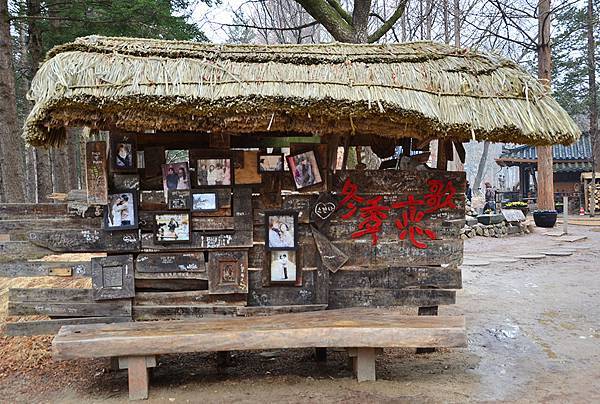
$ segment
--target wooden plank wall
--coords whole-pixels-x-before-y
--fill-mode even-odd
[[[138,135],[138,150],[146,152],[145,168],[134,174],[108,173],[111,189],[128,187],[140,192],[139,229],[109,232],[101,229],[102,206],[74,207],[70,204],[20,205],[0,205],[0,235],[9,234],[9,241],[0,239],[0,251],[10,251],[27,246],[34,253],[101,252],[110,255],[133,254],[134,259],[145,255],[151,260],[162,254],[201,254],[197,258],[206,266],[209,251],[244,251],[248,253],[248,294],[216,295],[208,293],[207,273],[200,271],[186,273],[156,269],[135,271],[136,294],[134,300],[77,301],[71,292],[61,292],[66,303],[46,299],[38,292],[28,297],[22,291],[11,294],[10,312],[15,315],[45,314],[55,317],[68,316],[151,319],[160,318],[183,318],[218,314],[263,313],[239,308],[244,306],[270,308],[275,312],[297,310],[289,307],[329,307],[410,305],[423,307],[454,303],[455,292],[462,284],[460,269],[463,245],[459,233],[464,217],[465,173],[436,170],[408,171],[343,171],[324,173],[329,165],[328,156],[334,156],[327,144],[293,145],[292,152],[314,150],[322,170],[323,184],[301,192],[296,191],[289,172],[265,175],[259,184],[252,173],[238,173],[242,183],[218,190],[221,209],[213,214],[192,217],[192,241],[188,244],[156,244],[153,237],[152,212],[166,209],[160,173],[165,149],[188,149],[191,143],[180,137]],[[417,248],[408,238],[401,241],[395,221],[403,218],[401,209],[390,210],[379,231],[377,244],[373,244],[370,235],[353,238],[362,221],[359,214],[344,220],[345,208],[338,209],[320,230],[332,245],[349,258],[335,273],[325,267],[314,240],[311,214],[320,195],[328,191],[339,202],[344,184],[349,178],[357,187],[357,194],[366,199],[381,196],[381,204],[388,206],[412,198],[423,200],[429,191],[429,181],[451,182],[456,192],[452,200],[453,204],[425,215],[418,225],[436,233],[435,240],[423,239],[428,248]],[[298,260],[302,273],[300,285],[270,285],[268,279],[268,254],[265,250],[264,213],[265,209],[289,209],[298,212]],[[90,263],[20,263],[0,261],[0,276],[33,276],[59,274],[75,276],[90,276]],[[190,160],[206,154],[207,140],[199,137],[189,152]],[[39,325],[41,329],[52,329],[57,323]],[[253,166],[245,160],[240,170]],[[191,182],[196,181],[191,170]]]

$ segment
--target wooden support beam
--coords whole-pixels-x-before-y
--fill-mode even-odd
[[[466,152],[463,144],[459,141],[454,141],[454,146],[457,152],[459,158],[462,164],[463,163],[464,164],[466,160]]]
[[[376,381],[375,360],[375,348],[356,348],[356,355],[353,359],[353,372],[356,377],[358,382],[369,381]]]
[[[437,316],[438,314],[438,306],[423,306],[418,308],[418,315],[421,316]],[[435,348],[417,348],[416,353],[419,354],[430,353],[435,352]]]
[[[438,139],[437,161],[436,168],[439,170],[444,170],[444,172],[447,168],[447,164],[446,145],[445,146],[446,141],[440,139],[439,141]]]
[[[148,398],[149,374],[147,364],[147,356],[131,356],[126,358],[128,365],[129,400],[143,400]]]

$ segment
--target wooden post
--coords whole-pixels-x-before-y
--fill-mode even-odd
[[[568,196],[563,196],[563,232],[564,234],[568,234],[568,210],[569,206],[568,205],[569,203]]]
[[[356,355],[353,359],[353,370],[356,376],[358,382],[369,381],[376,381],[375,364],[375,348],[356,348]]]
[[[542,85],[545,86],[547,92],[550,92],[551,76],[551,70],[552,66],[551,59],[550,36],[551,14],[550,0],[539,0],[538,4],[539,10],[538,38],[538,78]],[[552,146],[537,146],[538,167],[537,194],[538,209],[543,210],[554,210],[553,165]]]
[[[439,170],[444,170],[444,172],[447,168],[447,160],[445,140],[440,139],[438,140],[437,157],[437,161],[436,168]]]
[[[148,391],[149,375],[145,356],[131,356],[127,358],[128,375],[129,391],[129,400],[142,400],[148,398]]]
[[[424,306],[418,308],[418,315],[421,316],[429,315],[436,316],[438,315],[438,306]],[[417,348],[415,353],[419,354],[430,353],[435,352],[435,348]]]

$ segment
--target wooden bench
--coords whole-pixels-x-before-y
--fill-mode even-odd
[[[349,348],[349,353],[353,360],[353,367],[358,381],[375,380],[375,355],[378,348],[391,347],[466,347],[465,319],[461,316],[408,316],[382,309],[355,308],[302,313],[282,314],[266,317],[203,319],[192,321],[167,321],[63,326],[53,341],[53,355],[56,360],[65,360],[81,358],[118,357],[121,368],[128,368],[130,399],[145,399],[148,395],[148,368],[156,365],[156,355],[195,352],[297,348]]]

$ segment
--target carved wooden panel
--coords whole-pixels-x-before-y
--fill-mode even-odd
[[[248,275],[247,271],[248,265],[248,255],[246,251],[224,251],[220,252],[209,252],[208,272],[209,282],[209,292],[212,294],[248,293]]]
[[[94,142],[88,142],[86,145],[86,172],[87,194],[87,199],[89,204],[99,204],[103,205],[107,204],[108,193],[107,164],[106,142],[102,141],[98,141]]]
[[[133,297],[135,293],[134,286],[134,264],[132,255],[119,255],[100,258],[92,258],[92,273],[93,295],[93,300],[103,300],[129,298]]]

